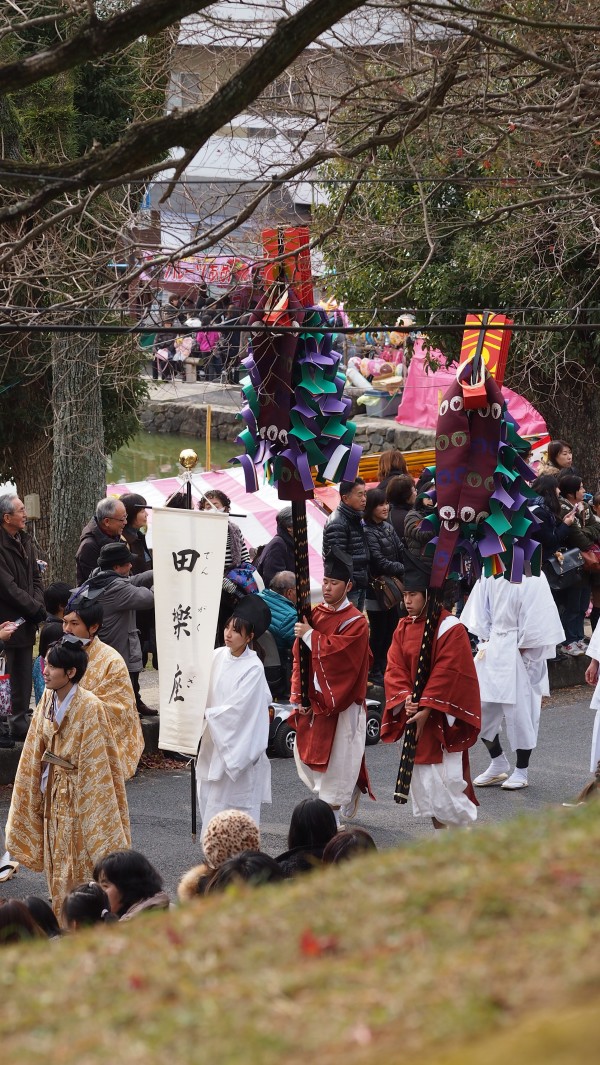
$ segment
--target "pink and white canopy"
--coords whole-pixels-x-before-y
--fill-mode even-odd
[[[192,496],[197,501],[205,491],[218,488],[232,500],[231,510],[232,518],[240,527],[248,545],[255,548],[265,544],[275,535],[277,514],[286,504],[278,498],[277,490],[265,484],[254,493],[246,493],[242,468],[233,468],[216,472],[194,474],[192,484]],[[122,495],[128,492],[140,493],[151,507],[163,506],[169,496],[182,488],[181,482],[175,477],[111,484],[107,484],[107,495]],[[307,504],[307,520],[311,582],[313,588],[320,586],[323,574],[322,551],[322,535],[327,516],[315,501],[309,500]],[[148,541],[151,545],[151,511]]]

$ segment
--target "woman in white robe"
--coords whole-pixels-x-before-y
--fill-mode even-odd
[[[590,708],[596,711],[593,727],[590,766],[590,771],[595,774],[600,757],[600,624],[597,624],[593,631],[586,654],[592,659],[586,671],[585,677],[587,684],[596,686],[591,701]]]
[[[269,705],[271,698],[262,663],[249,644],[266,630],[271,620],[269,608],[258,596],[247,595],[236,607],[224,630],[225,646],[215,649],[197,765],[198,795],[203,831],[216,813],[229,809],[246,811],[259,826],[261,803],[271,803],[271,766],[266,754],[269,730]]]
[[[491,755],[491,765],[473,781],[479,787],[499,785],[506,790],[517,790],[528,786],[528,768],[531,752],[537,744],[542,697],[549,694],[547,659],[556,657],[556,646],[565,639],[556,606],[545,575],[524,577],[520,583],[512,583],[502,577],[479,578],[459,619],[479,640],[475,664],[480,686],[482,709],[481,737]],[[510,764],[500,745],[499,734],[503,722],[511,749],[516,753],[516,768],[509,777]]]

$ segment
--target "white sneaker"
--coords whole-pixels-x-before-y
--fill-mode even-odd
[[[489,786],[500,785],[508,779],[508,770],[510,770],[510,765],[505,757],[503,760],[499,758],[494,760],[486,770],[474,779],[473,784],[478,787],[485,787]]]
[[[580,646],[578,642],[572,642],[564,646],[564,652],[571,656],[579,656],[586,653]]]
[[[340,808],[340,814],[347,820],[352,820],[356,815],[361,796],[361,792],[359,786],[355,785],[350,801],[345,805]]]
[[[500,786],[505,790],[519,790],[528,787],[527,772],[519,769],[515,769],[510,777]]]
[[[582,639],[576,642],[582,651],[583,654],[588,654],[588,644],[585,639]]]

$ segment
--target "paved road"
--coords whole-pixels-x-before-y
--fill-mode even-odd
[[[510,794],[497,788],[478,791],[480,802],[479,821],[481,825],[564,801],[572,797],[589,777],[589,753],[593,715],[589,708],[589,694],[584,688],[558,691],[543,713],[539,745],[532,759],[529,789]],[[178,878],[185,869],[200,860],[201,850],[190,841],[190,785],[188,772],[184,769],[172,771],[143,771],[127,785],[134,847],[144,852],[162,873],[166,888],[174,894]],[[413,819],[410,806],[398,807],[392,797],[398,758],[398,748],[379,744],[367,749],[367,759],[377,802],[362,801],[356,822],[370,831],[379,848],[389,848],[432,833],[432,828]],[[307,794],[297,777],[293,760],[272,760],[273,788],[273,805],[263,807],[262,837],[264,850],[274,855],[286,849],[286,833],[294,805]],[[22,897],[31,893],[46,895],[44,876],[21,869],[13,880],[0,886],[0,897]],[[471,755],[473,776],[487,765],[487,752],[479,743]],[[10,797],[9,789],[0,787],[0,820],[4,824]]]

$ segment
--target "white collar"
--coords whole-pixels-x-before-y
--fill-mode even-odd
[[[350,601],[347,595],[342,602],[337,606],[333,608],[328,605],[329,604],[324,603],[325,607],[331,612],[338,612],[344,609],[350,605]]]
[[[78,689],[78,685],[74,684],[59,706],[58,704],[56,694],[56,692],[53,692],[53,704],[54,720],[57,726],[60,726],[70,704]]]

